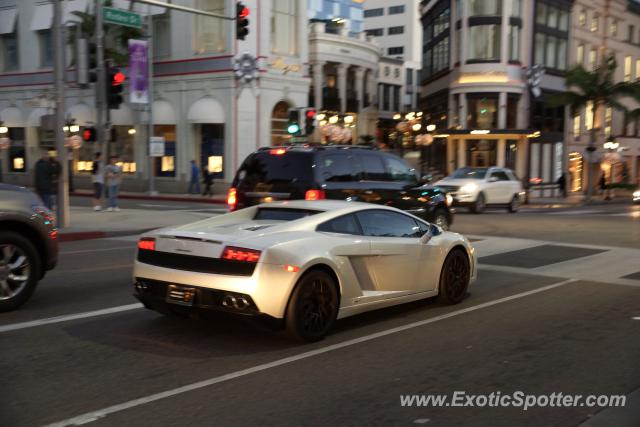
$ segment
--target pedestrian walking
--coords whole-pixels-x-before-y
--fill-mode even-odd
[[[190,176],[190,181],[188,189],[188,194],[200,194],[200,172],[195,160],[191,160],[190,163],[191,163]]]
[[[567,197],[566,184],[566,175],[563,171],[556,182],[558,186],[560,191],[560,194],[562,198],[566,198]]]
[[[211,187],[213,183],[213,180],[212,175],[209,171],[207,166],[205,165],[202,169],[203,182],[204,186],[204,190],[202,194],[203,196],[207,195],[209,196],[213,196],[213,192]]]
[[[111,156],[108,164],[105,169],[108,195],[107,211],[120,211],[117,198],[122,179],[122,168],[118,164],[118,156]]]
[[[53,175],[52,166],[47,153],[43,153],[43,156],[35,163],[34,184],[36,192],[40,197],[45,206],[49,209],[53,208],[52,194],[53,192]]]
[[[105,171],[105,167],[102,161],[102,154],[99,152],[95,153],[92,170],[92,180],[94,191],[93,206],[95,211],[102,211],[102,196],[104,187]]]
[[[604,200],[610,200],[606,182],[605,174],[603,173],[600,178],[599,182],[599,186],[601,190],[603,197]]]

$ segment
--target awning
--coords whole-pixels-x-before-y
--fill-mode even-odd
[[[195,102],[188,111],[187,118],[188,121],[194,123],[225,123],[225,117],[223,108],[217,100],[211,97],[204,97]]]
[[[11,106],[4,109],[0,112],[0,120],[2,120],[4,126],[11,127],[24,127],[25,125],[24,119],[21,111],[16,107]]]
[[[174,110],[172,106],[168,101],[164,100],[158,100],[153,102],[153,125],[176,125],[176,119]]]
[[[50,29],[52,24],[53,14],[53,3],[48,3],[46,4],[36,5],[34,10],[33,17],[30,30],[34,31],[38,31]]]
[[[131,126],[134,124],[135,118],[133,115],[133,113],[128,105],[123,103],[121,104],[119,109],[111,110],[110,115],[110,120],[113,125],[120,126]]]
[[[93,108],[84,103],[80,103],[73,106],[68,109],[66,115],[70,117],[75,120],[75,123],[81,126],[91,125],[95,125],[95,116]]]
[[[9,9],[0,9],[0,34],[12,34],[15,30],[15,24],[17,13],[17,8],[13,8]]]
[[[26,125],[30,127],[41,127],[41,120],[40,122],[41,117],[45,115],[50,114],[49,109],[42,107],[37,107],[32,110],[29,115],[27,121]]]

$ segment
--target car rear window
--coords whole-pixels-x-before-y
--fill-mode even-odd
[[[284,154],[272,154],[268,151],[253,154],[247,158],[238,171],[234,183],[234,187],[247,191],[272,191],[278,187],[282,188],[289,184],[299,182],[313,182],[313,157],[311,153],[307,153],[286,151]]]
[[[254,217],[254,220],[271,220],[288,221],[292,221],[309,216],[319,213],[319,211],[302,209],[278,208],[259,208]]]

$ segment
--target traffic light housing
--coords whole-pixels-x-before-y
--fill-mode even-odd
[[[317,113],[315,109],[311,108],[308,108],[304,110],[305,129],[305,135],[309,135],[313,134],[315,128],[316,122],[316,115]]]
[[[107,80],[106,82],[107,86],[106,90],[107,96],[107,104],[109,109],[118,109],[123,100],[122,91],[123,93],[124,84],[126,80],[126,75],[119,69],[110,67],[108,70]]]
[[[249,30],[248,25],[249,25],[249,21],[248,17],[250,12],[249,8],[245,6],[242,2],[237,2],[236,7],[236,39],[241,40],[245,40],[245,37],[249,34]]]
[[[86,127],[82,132],[82,137],[83,141],[88,142],[93,142],[97,140],[96,129],[93,127]]]
[[[300,110],[296,109],[290,109],[288,114],[287,133],[291,135],[297,135],[301,133]]]

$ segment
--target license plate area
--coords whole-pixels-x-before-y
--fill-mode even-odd
[[[167,286],[166,302],[179,305],[188,306],[193,306],[195,298],[196,293],[196,289],[192,287],[189,287],[178,285],[171,284]]]

